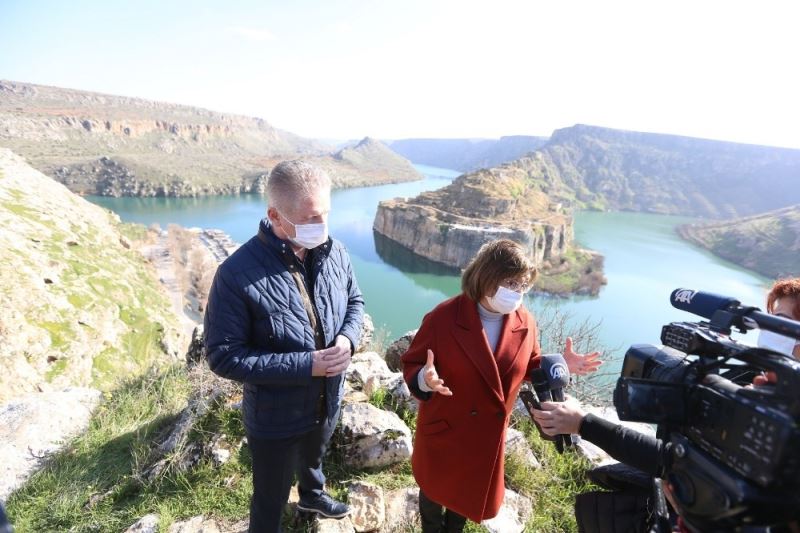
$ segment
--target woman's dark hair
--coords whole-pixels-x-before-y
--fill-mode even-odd
[[[493,295],[498,287],[503,281],[511,279],[521,279],[531,285],[536,278],[538,273],[532,260],[518,243],[507,239],[500,239],[484,244],[467,266],[462,275],[462,290],[472,301],[479,302],[485,295]]]

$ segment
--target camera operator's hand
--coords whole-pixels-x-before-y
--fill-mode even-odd
[[[541,410],[534,409],[532,412],[534,419],[538,424],[543,432],[548,435],[562,435],[578,434],[581,423],[586,413],[581,407],[577,400],[568,396],[565,402],[541,402]]]
[[[578,375],[582,375],[595,372],[602,363],[599,357],[600,353],[596,351],[589,354],[579,354],[573,351],[573,342],[571,337],[567,337],[565,345],[564,358],[571,374]]]
[[[755,386],[762,386],[777,383],[777,375],[774,371],[769,371],[755,376],[752,384]]]

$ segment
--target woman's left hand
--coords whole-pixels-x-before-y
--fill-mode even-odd
[[[602,362],[599,358],[600,353],[596,351],[588,354],[579,354],[573,351],[573,342],[571,336],[566,339],[565,351],[563,355],[571,374],[578,375],[584,375],[596,371]]]

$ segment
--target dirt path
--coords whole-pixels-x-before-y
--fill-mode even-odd
[[[168,244],[168,235],[166,231],[162,231],[154,244],[146,245],[141,248],[141,252],[149,259],[156,268],[160,281],[168,292],[175,313],[180,317],[183,330],[190,339],[194,327],[202,322],[203,318],[202,314],[196,311],[196,299],[188,295],[183,294],[180,283],[176,276],[176,270],[173,257]],[[218,264],[225,260],[238,246],[227,234],[219,230],[207,229],[196,233],[195,245],[203,246],[210,254]]]
[[[179,283],[176,277],[173,258],[169,251],[166,232],[162,232],[155,244],[143,246],[141,252],[150,260],[156,269],[161,283],[167,290],[174,311],[181,321],[181,327],[187,339],[191,337],[194,327],[202,321],[202,316],[190,308],[185,299]]]

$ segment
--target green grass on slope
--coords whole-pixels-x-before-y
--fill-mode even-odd
[[[160,516],[159,531],[165,531],[175,521],[201,514],[232,522],[248,518],[251,490],[251,461],[247,445],[234,453],[227,463],[216,467],[204,452],[195,466],[181,473],[171,467],[153,481],[146,481],[141,475],[149,453],[160,434],[176,419],[191,393],[190,379],[183,367],[172,367],[128,382],[115,391],[96,412],[86,433],[75,440],[8,499],[8,512],[18,532],[76,531],[123,531],[145,514],[156,513]],[[590,488],[583,475],[587,462],[571,453],[558,454],[551,443],[540,439],[531,423],[523,419],[515,424],[524,433],[543,468],[535,471],[511,456],[506,465],[506,485],[534,501],[534,512],[525,530],[531,532],[573,532],[577,529],[573,514],[574,494]],[[325,464],[329,491],[336,497],[347,500],[347,485],[355,479],[377,484],[388,490],[415,486],[409,461],[379,469],[353,469],[345,466],[344,453],[335,436]],[[214,435],[224,433],[232,444],[245,436],[240,413],[220,402],[194,427],[189,441],[202,449]],[[414,428],[415,414],[394,404],[388,395],[379,390],[370,400],[374,405],[394,410]],[[308,531],[312,526],[286,514],[285,521],[286,531]],[[467,532],[487,531],[481,525],[468,523]]]

